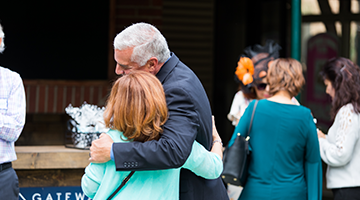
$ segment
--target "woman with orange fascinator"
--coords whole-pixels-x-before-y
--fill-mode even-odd
[[[239,85],[239,91],[235,95],[231,107],[229,114],[227,115],[228,119],[232,122],[232,125],[236,126],[249,104],[253,99],[263,99],[269,97],[269,94],[265,89],[267,85],[266,77],[268,69],[268,65],[275,59],[279,57],[279,51],[282,49],[279,45],[270,40],[268,40],[264,46],[258,45],[250,46],[244,49],[244,54],[240,56],[236,69],[235,74],[235,80]],[[241,192],[242,188],[237,186],[229,185],[227,188],[230,200],[234,200],[238,198]],[[232,138],[229,143],[233,142],[235,134]]]
[[[250,46],[244,49],[244,54],[240,56],[235,73],[235,80],[239,85],[240,90],[235,94],[230,111],[227,117],[231,121],[234,126],[236,126],[242,115],[249,104],[253,99],[262,99],[270,97],[269,93],[265,89],[267,85],[266,77],[268,69],[268,66],[273,60],[278,58],[281,47],[272,40],[268,40],[264,46],[258,45]]]

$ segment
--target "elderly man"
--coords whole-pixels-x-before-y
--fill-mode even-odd
[[[11,162],[17,159],[14,147],[14,143],[19,137],[25,122],[25,115],[26,111],[25,106],[25,94],[22,80],[19,74],[8,69],[0,67],[0,198],[10,200],[19,200],[19,191],[18,178],[15,171],[12,167]],[[4,48],[4,34],[1,24],[0,26],[0,52],[3,52]]]
[[[121,75],[126,74],[132,70],[143,70],[156,75],[162,84],[166,95],[167,104],[169,112],[169,119],[163,127],[164,131],[159,141],[151,141],[143,143],[136,142],[126,143],[114,143],[107,134],[102,134],[99,140],[92,142],[90,162],[105,162],[111,159],[115,161],[117,170],[137,171],[176,168],[183,165],[190,154],[192,145],[195,139],[207,149],[211,149],[212,143],[212,127],[211,110],[207,95],[201,83],[195,74],[183,63],[179,59],[174,53],[170,53],[166,40],[162,34],[152,25],[144,23],[138,23],[130,26],[117,35],[114,41],[116,66],[116,74]],[[207,180],[197,176],[188,170],[182,168],[180,176],[180,199],[185,200],[219,200],[228,199],[227,193],[221,179]]]

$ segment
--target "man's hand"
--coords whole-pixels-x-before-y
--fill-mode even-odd
[[[95,163],[103,163],[108,161],[112,158],[110,158],[110,154],[113,142],[113,141],[110,136],[104,133],[102,133],[98,139],[92,142],[92,144],[90,148],[90,156],[89,161]]]

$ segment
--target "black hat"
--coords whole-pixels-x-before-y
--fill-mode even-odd
[[[238,61],[237,71],[239,71],[239,68],[244,68],[241,64],[244,59],[240,59],[245,57],[250,58],[252,62],[252,65],[247,67],[253,67],[253,69],[248,69],[246,70],[252,74],[252,79],[249,84],[247,79],[246,83],[243,82],[243,74],[239,73],[235,74],[235,81],[240,83],[242,90],[246,93],[252,91],[250,90],[254,85],[254,81],[263,79],[267,75],[268,67],[269,62],[278,58],[279,58],[279,51],[281,50],[281,46],[276,43],[272,40],[267,40],[265,46],[262,46],[258,44],[251,46],[246,47],[244,50],[244,54],[240,56],[239,63]]]

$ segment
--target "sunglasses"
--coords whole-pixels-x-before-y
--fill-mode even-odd
[[[256,84],[257,89],[260,90],[265,90],[267,86],[267,83],[258,83],[260,84]]]

